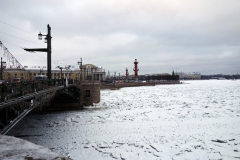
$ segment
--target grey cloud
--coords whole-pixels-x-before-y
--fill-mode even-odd
[[[163,72],[171,72],[172,67],[186,72],[197,71],[203,74],[210,74],[219,73],[234,74],[239,72],[240,64],[235,60],[240,58],[240,48],[239,44],[240,38],[240,1],[236,0],[224,1],[209,1],[205,0],[201,1],[159,1],[155,0],[145,1],[110,1],[106,0],[100,1],[21,1],[16,2],[11,0],[2,2],[0,8],[1,15],[5,15],[0,20],[27,30],[37,35],[39,31],[46,33],[46,27],[48,23],[52,26],[53,45],[53,49],[57,55],[53,55],[53,61],[59,61],[64,59],[66,63],[75,63],[82,56],[85,62],[93,63],[103,66],[107,70],[124,72],[125,68],[132,68],[134,59],[139,59],[140,74]],[[7,32],[22,37],[40,44],[45,45],[42,41],[38,41],[36,37],[32,36],[10,27],[0,24],[1,31]],[[38,45],[7,37],[0,34],[1,38],[28,47],[39,47]],[[17,53],[18,60],[27,63],[26,53],[18,48],[9,46],[12,52]],[[28,56],[31,61],[39,61],[39,58]]]

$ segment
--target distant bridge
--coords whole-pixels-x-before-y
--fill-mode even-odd
[[[64,104],[71,106],[76,106],[80,107],[84,105],[90,105],[100,102],[100,81],[81,81],[83,82],[69,80],[67,84],[64,80],[43,80],[41,81],[27,81],[19,83],[6,83],[0,84],[0,134],[5,134],[15,125],[31,111],[41,111],[45,107],[50,106],[51,102],[58,103],[59,105]]]

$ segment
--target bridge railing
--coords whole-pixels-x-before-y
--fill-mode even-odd
[[[70,91],[71,92],[78,97],[79,90],[75,87],[80,82],[69,79],[68,80],[64,79],[53,79],[51,80],[33,80],[25,81],[17,83],[18,82],[12,83],[6,83],[0,84],[0,134],[5,134],[14,126],[25,116],[32,111],[37,111],[42,110],[42,108],[47,106],[58,92]]]
[[[4,83],[0,84],[0,102],[1,102],[14,98],[25,95],[30,93],[37,92],[41,90],[47,89],[52,87],[61,86],[65,86],[68,84],[74,84],[79,82],[69,79],[66,82],[66,79],[53,79],[51,80],[31,80],[20,82]]]

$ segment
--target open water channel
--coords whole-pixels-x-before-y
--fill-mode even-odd
[[[205,81],[186,81],[182,84],[176,85],[162,85],[143,87],[124,88],[117,90],[101,90],[101,102],[91,107],[85,107],[81,110],[76,110],[35,114],[28,115],[15,127],[10,131],[8,135],[12,135],[49,148],[53,151],[77,160],[82,159],[88,159],[92,160],[99,159],[138,159],[209,159],[240,159],[240,80],[207,80]]]

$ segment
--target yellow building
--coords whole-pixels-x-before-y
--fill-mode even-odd
[[[68,67],[70,66],[64,67],[60,67],[63,69],[57,68],[57,67],[51,70],[52,78],[53,79],[59,79],[63,78],[64,79],[66,78],[76,80],[80,80],[80,78],[83,80],[97,80],[104,81],[105,79],[105,70],[100,66],[98,67],[92,64],[86,64],[82,66],[82,70],[78,69],[80,68]],[[7,79],[22,78],[25,80],[29,80],[33,79],[38,75],[46,75],[47,77],[47,69],[39,66],[37,66],[30,68],[26,67],[23,69],[19,69],[7,68],[3,70],[3,79]]]

